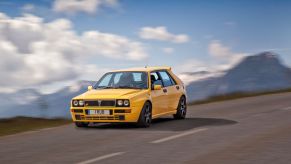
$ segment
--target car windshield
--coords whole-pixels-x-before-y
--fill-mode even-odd
[[[119,88],[130,89],[147,89],[148,87],[147,73],[145,72],[132,72],[126,71],[128,72],[113,72],[107,73],[101,77],[101,78],[94,87],[94,88],[99,89],[115,89]]]

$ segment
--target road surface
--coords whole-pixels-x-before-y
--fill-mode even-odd
[[[219,102],[188,107],[188,118],[184,120],[174,120],[170,117],[156,120],[150,128],[146,129],[138,129],[128,125],[118,125],[102,124],[91,128],[79,129],[75,128],[72,124],[54,128],[2,137],[0,139],[0,163],[75,163],[82,164],[99,163],[150,164],[195,163],[201,164],[208,163],[221,163],[225,164],[242,163],[250,163],[263,164],[270,163],[283,164],[290,163],[291,159],[291,93],[284,93]]]

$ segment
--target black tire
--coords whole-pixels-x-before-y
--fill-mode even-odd
[[[184,119],[186,118],[187,108],[186,100],[185,96],[182,96],[179,101],[179,104],[178,105],[176,114],[172,115],[174,116],[174,119]]]
[[[151,104],[149,102],[145,102],[145,103],[140,114],[139,119],[137,123],[137,126],[140,127],[146,128],[150,126],[152,119],[152,111]]]
[[[75,122],[75,126],[80,128],[84,127],[88,127],[89,123],[85,122]]]

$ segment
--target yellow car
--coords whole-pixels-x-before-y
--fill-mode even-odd
[[[91,122],[96,123],[100,122],[111,123],[119,123],[124,122],[131,123],[135,123],[140,127],[149,127],[151,123],[152,119],[167,115],[173,115],[175,119],[184,119],[186,115],[186,93],[185,88],[181,80],[177,76],[173,74],[170,67],[147,67],[143,68],[134,68],[109,72],[102,76],[95,86],[88,86],[88,91],[72,99],[70,109],[73,121],[74,121],[77,127],[86,127]]]

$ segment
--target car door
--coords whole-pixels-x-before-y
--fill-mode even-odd
[[[151,93],[152,103],[153,107],[152,110],[152,114],[155,115],[163,113],[168,107],[168,105],[167,92],[164,92],[163,84],[161,79],[157,72],[151,72],[151,77],[150,75],[151,81],[150,79]],[[162,87],[162,89],[160,90],[155,90],[153,89],[153,85],[161,85]]]
[[[169,105],[171,109],[176,110],[178,106],[178,104],[182,95],[183,95],[183,86],[178,84],[173,77],[171,71],[167,71],[168,74],[171,80],[172,84],[173,84],[171,88],[173,92],[172,93],[173,95],[172,100],[174,101],[171,101]]]
[[[164,71],[159,71],[159,75],[161,76],[164,86],[164,89],[166,90],[167,96],[168,106],[165,110],[164,108],[164,112],[168,112],[171,111],[176,110],[179,97],[179,94],[178,89],[175,82],[168,72],[166,70]]]

